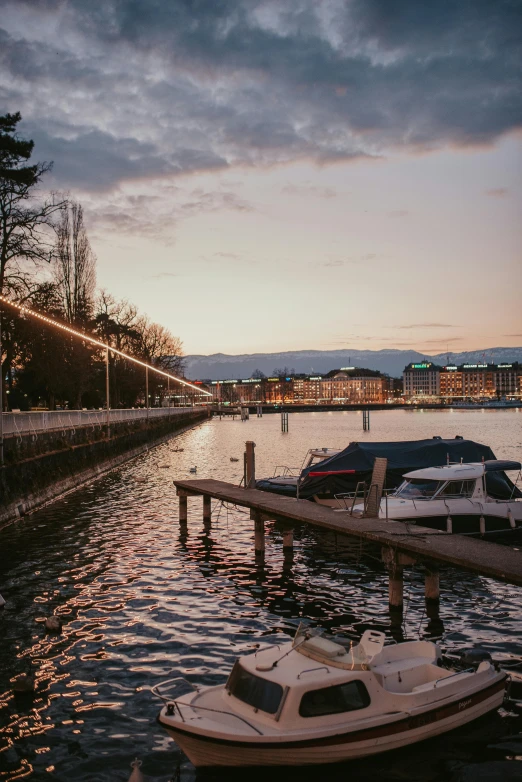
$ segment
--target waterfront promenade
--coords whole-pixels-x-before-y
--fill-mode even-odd
[[[89,410],[32,411],[28,412],[22,411],[3,413],[3,432],[5,436],[62,430],[74,429],[86,426],[105,426],[109,417],[109,424],[162,418],[185,414],[193,407],[134,408],[128,409],[110,409],[108,417],[105,409]]]

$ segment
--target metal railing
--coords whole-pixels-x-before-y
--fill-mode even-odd
[[[107,411],[103,409],[97,410],[72,410],[17,412],[2,413],[4,436],[28,434],[57,430],[69,430],[87,426],[103,426],[107,424]],[[189,407],[164,407],[160,408],[115,409],[109,411],[110,424],[120,422],[174,416],[182,414],[197,408]]]

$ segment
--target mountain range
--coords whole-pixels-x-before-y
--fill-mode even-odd
[[[268,376],[276,374],[275,370],[308,374],[325,373],[333,369],[350,366],[378,370],[394,377],[401,377],[404,368],[408,363],[429,360],[436,364],[487,363],[511,363],[517,361],[522,363],[522,347],[507,348],[498,347],[458,353],[442,353],[430,356],[413,350],[384,349],[379,351],[361,350],[310,350],[232,355],[220,353],[209,355],[187,355],[184,359],[186,376],[193,379],[205,379],[220,380],[236,378],[249,378],[256,369]]]

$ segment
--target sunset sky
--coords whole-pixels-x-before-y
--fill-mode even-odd
[[[186,353],[232,353],[341,348],[415,348],[424,353],[522,345],[521,283],[522,195],[522,1],[516,0],[275,0],[0,0],[0,113],[22,111],[22,134],[35,140],[35,159],[55,161],[48,187],[71,192],[85,207],[90,238],[98,257],[98,284],[134,304],[181,337]]]

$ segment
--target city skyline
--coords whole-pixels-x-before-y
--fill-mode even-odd
[[[98,284],[127,299],[182,338],[186,354],[246,353],[300,350],[411,348],[427,354],[522,345],[519,309],[522,172],[520,56],[521,4],[508,2],[463,4],[445,1],[431,8],[406,0],[391,6],[378,0],[316,3],[304,0],[288,8],[279,2],[244,2],[199,5],[108,2],[95,9],[81,0],[40,4],[2,0],[0,110],[22,113],[21,133],[35,140],[35,160],[55,160],[45,186],[68,191],[84,205],[90,238],[98,259]]]

